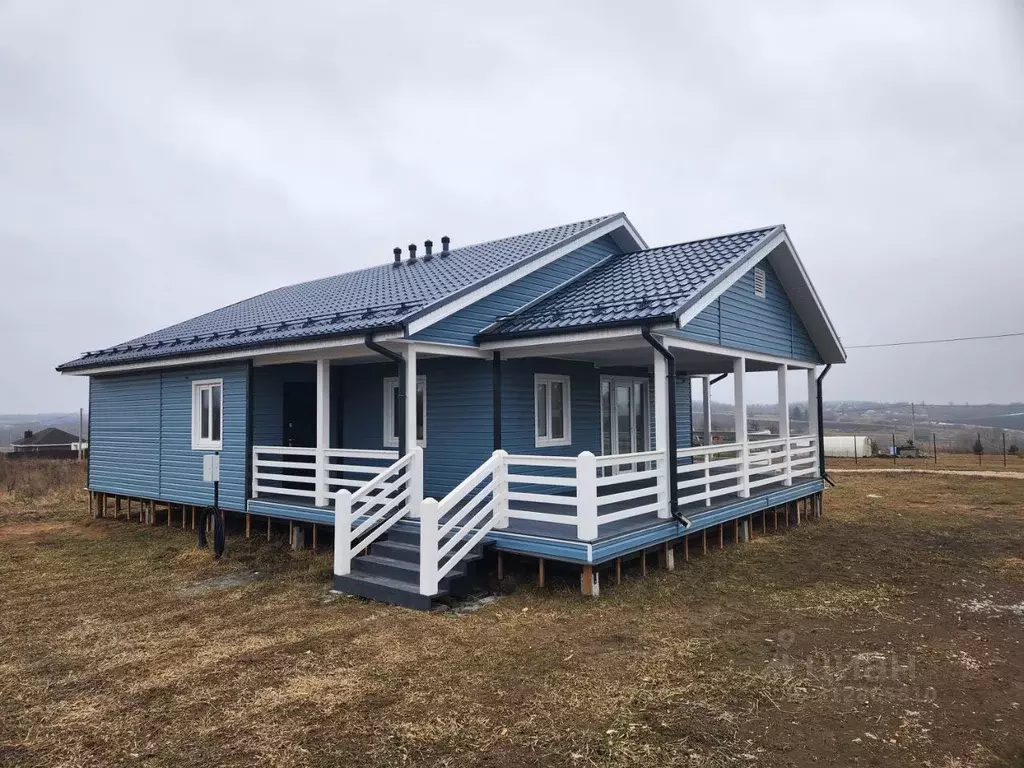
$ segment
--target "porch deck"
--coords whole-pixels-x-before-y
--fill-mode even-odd
[[[823,490],[823,480],[815,478],[795,479],[792,486],[753,489],[749,498],[731,496],[717,497],[709,507],[702,504],[684,504],[681,511],[692,523],[685,529],[674,519],[658,518],[655,512],[603,524],[598,528],[598,537],[592,541],[579,541],[575,520],[564,524],[512,518],[507,529],[493,529],[485,539],[499,550],[577,564],[598,564],[727,522],[746,517],[756,512],[817,494]],[[333,527],[335,519],[333,507],[316,507],[310,499],[262,497],[248,500],[248,513]],[[549,505],[533,502],[521,502],[522,508],[540,512],[547,511]],[[401,529],[418,529],[420,521],[406,518],[396,525]]]

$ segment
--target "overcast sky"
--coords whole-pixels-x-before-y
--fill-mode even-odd
[[[846,345],[1024,330],[1024,5],[1015,2],[597,3],[378,3],[359,11],[341,2],[2,2],[0,13],[0,412],[68,411],[86,403],[86,380],[57,375],[52,368],[85,350],[108,346],[275,287],[386,261],[393,246],[448,233],[458,245],[624,210],[652,246],[784,222]],[[984,343],[857,351],[827,379],[826,397],[971,402],[1024,400],[1024,338]]]

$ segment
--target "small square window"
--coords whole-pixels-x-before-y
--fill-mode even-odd
[[[571,445],[571,433],[570,380],[568,376],[561,376],[538,374],[535,378],[535,447]]]
[[[398,381],[397,377],[384,378],[383,417],[383,444],[387,447],[398,447],[399,443],[398,428],[399,421],[397,417],[400,407],[399,400]],[[422,447],[426,445],[426,385],[425,376],[418,376],[416,388],[417,404],[416,402],[417,420],[416,430],[417,438],[417,444]]]
[[[196,381],[192,382],[192,450],[222,451],[223,441],[222,429],[223,421],[223,379]]]

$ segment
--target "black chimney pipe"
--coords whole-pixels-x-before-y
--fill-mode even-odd
[[[401,266],[401,254],[402,252],[400,247],[395,247],[393,250],[394,258],[394,262],[393,266],[397,268]]]
[[[442,247],[442,251],[441,256],[443,257],[448,255],[449,253],[450,237],[446,235],[441,238]]]
[[[429,261],[432,257],[432,248],[433,244],[431,240],[424,240],[424,248],[425,252],[424,257],[424,261]]]
[[[416,253],[417,247],[415,243],[413,243],[408,245],[409,255],[409,263],[412,264],[416,262]]]

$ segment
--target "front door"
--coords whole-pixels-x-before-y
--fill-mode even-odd
[[[648,380],[636,378],[603,377],[601,381],[602,454],[613,455],[647,451],[649,446],[648,407]],[[634,466],[629,464],[620,466],[620,470],[629,469]]]
[[[316,390],[314,382],[283,382],[283,445],[289,447],[316,447]]]

